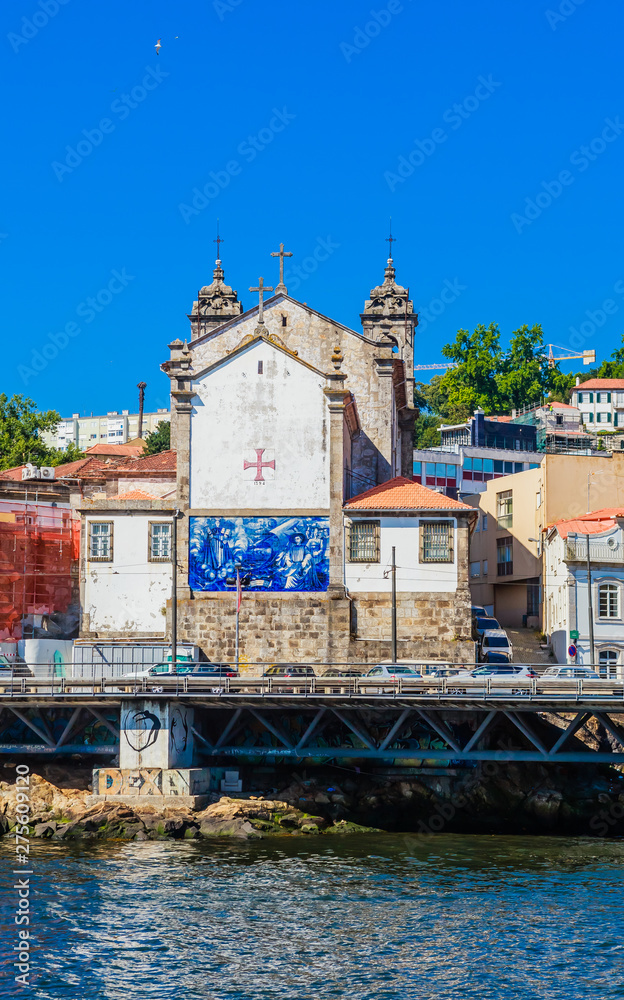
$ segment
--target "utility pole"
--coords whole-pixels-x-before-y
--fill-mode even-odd
[[[175,671],[175,665],[177,662],[177,520],[181,513],[180,509],[175,509],[173,514],[171,551],[172,565],[171,606],[171,631],[172,661]]]
[[[590,546],[590,534],[586,534],[587,548],[587,579],[588,597],[587,604],[588,608],[589,628],[590,662],[589,666],[593,667],[595,662],[594,633],[594,619],[593,610],[592,587],[591,565]]]
[[[396,592],[396,567],[395,548],[393,545],[392,550],[391,579],[392,581],[392,654],[391,652],[392,663],[397,663],[397,615]]]

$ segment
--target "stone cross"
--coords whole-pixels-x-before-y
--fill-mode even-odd
[[[276,292],[287,293],[286,287],[284,283],[284,257],[293,257],[293,253],[284,251],[284,244],[280,242],[280,248],[279,252],[271,252],[271,257],[280,257],[280,280],[278,285],[275,290]]]
[[[390,228],[390,234],[388,238],[386,238],[386,242],[389,242],[389,258],[392,259],[392,243],[397,241],[393,236]]]
[[[259,287],[250,287],[250,292],[259,292],[259,302],[258,325],[264,325],[263,312],[264,305],[263,298],[265,291],[269,292],[274,290],[272,286],[264,286],[263,277],[259,277]]]

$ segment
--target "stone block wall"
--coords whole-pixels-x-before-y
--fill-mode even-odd
[[[259,663],[308,662],[314,664],[342,662],[367,664],[391,658],[391,595],[360,594],[352,599],[323,593],[313,594],[245,593],[240,612],[240,670]],[[470,637],[470,594],[468,590],[446,594],[405,593],[397,595],[398,658],[445,660],[453,662],[474,662],[474,645]],[[196,643],[212,661],[234,662],[235,656],[235,596],[231,593],[198,594],[192,599],[180,600],[178,608],[178,641]]]

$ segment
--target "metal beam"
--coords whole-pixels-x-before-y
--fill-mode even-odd
[[[487,715],[465,746],[464,745],[463,752],[465,753],[469,752],[477,743],[484,734],[498,713],[497,710],[493,709]]]
[[[598,713],[598,712],[593,715],[604,727],[620,745],[624,747],[624,732],[604,713]]]
[[[72,730],[77,719],[82,711],[82,707],[78,705],[74,710],[63,732],[56,743],[56,747],[58,748],[63,745]]]
[[[296,749],[299,750],[304,747],[306,743],[327,712],[327,708],[320,708],[317,712],[305,731],[302,737],[296,745]]]
[[[361,731],[353,724],[350,721],[345,715],[336,708],[332,708],[332,711],[343,724],[359,739],[371,750],[376,750],[374,742],[368,735]]]
[[[430,717],[429,713],[418,708],[418,713],[437,734],[451,747],[457,752],[461,753],[461,747],[446,725],[442,721],[434,720]],[[427,757],[429,757],[429,752],[427,752]]]
[[[290,750],[294,749],[293,745],[284,735],[280,730],[265,718],[261,713],[254,709],[250,709],[251,714],[267,729],[280,740],[286,749]]]
[[[533,733],[528,725],[519,718],[516,713],[505,710],[504,714],[525,736],[542,754],[547,755],[548,751],[540,739]]]
[[[564,730],[551,748],[549,752],[552,755],[556,754],[567,741],[572,736],[580,729],[591,716],[591,713],[579,712]]]
[[[115,727],[96,709],[90,706],[87,706],[92,715],[111,732],[112,735],[119,739],[120,739],[120,733],[119,729]]]
[[[379,748],[382,750],[386,749],[400,730],[407,718],[412,712],[412,708],[405,708],[385,738],[380,744]]]
[[[241,708],[237,708],[226,725],[221,734],[214,745],[215,749],[218,749],[224,742],[231,733],[238,721],[242,713],[243,709]]]
[[[212,751],[216,748],[204,737],[196,730],[194,726],[191,726],[191,732]]]
[[[30,720],[18,709],[10,705],[10,710],[29,728],[52,749],[56,748],[54,741],[42,730]]]

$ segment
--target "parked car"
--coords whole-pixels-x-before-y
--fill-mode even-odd
[[[10,660],[5,656],[0,654],[0,693],[4,693],[9,688],[21,685],[22,678],[32,678],[34,675],[26,663],[17,661]],[[27,688],[27,690],[37,690]]]
[[[599,674],[591,668],[575,664],[570,665],[561,665],[551,666],[546,669],[542,675],[542,681],[564,680],[585,679],[601,679]]]
[[[489,678],[490,680],[490,692],[495,693],[504,693],[515,696],[529,693],[530,687],[526,682],[536,678],[537,674],[530,666],[518,665],[507,662],[500,664],[485,664],[473,670],[460,673],[451,682],[447,687],[448,694],[467,694],[470,690],[475,691],[480,689]],[[498,685],[497,680],[503,682]],[[524,682],[524,686],[519,686]]]
[[[513,652],[512,647],[506,632],[501,629],[489,629],[484,631],[481,637],[479,652],[479,658],[483,662],[490,651],[505,654],[511,663]]]
[[[236,668],[223,664],[206,663],[196,664],[189,662],[179,662],[175,664],[171,662],[162,662],[138,671],[134,671],[123,675],[120,679],[121,683],[132,682],[141,682],[145,679],[146,683],[155,682],[185,676],[204,676],[208,677],[229,676],[237,676]]]
[[[315,677],[316,675],[312,667],[308,665],[282,664],[284,665],[274,665],[269,667],[264,671],[263,676],[277,679],[282,678],[287,679],[294,678]]]
[[[485,608],[480,606],[471,606],[471,613],[473,618],[482,617],[488,617]]]
[[[387,663],[383,662],[373,667],[366,673],[365,677],[379,677],[379,678],[396,680],[400,677],[422,678],[422,673],[416,669],[412,663],[408,662]]]
[[[480,617],[473,619],[473,637],[475,641],[480,641],[481,637],[485,631],[492,630],[501,630],[501,627],[499,623],[495,618],[478,616]]]
[[[508,654],[504,652],[500,652],[490,649],[481,657],[481,661],[486,664],[502,664],[510,662]]]
[[[362,676],[362,671],[358,669],[349,667],[329,667],[322,675],[323,678],[354,678]]]

